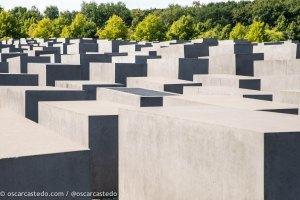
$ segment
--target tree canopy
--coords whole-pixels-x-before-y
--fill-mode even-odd
[[[75,17],[71,24],[69,26],[65,26],[63,30],[61,35],[62,37],[71,38],[78,38],[95,37],[95,35],[97,31],[97,27],[95,23],[89,20],[88,19],[86,16],[81,13],[78,13]]]
[[[172,24],[168,32],[167,33],[167,38],[173,40],[171,39],[184,40],[189,40],[193,38],[195,36],[196,32],[193,18],[190,16],[185,16],[185,15],[183,16]]]
[[[161,18],[156,15],[152,14],[149,14],[143,21],[138,24],[133,35],[133,39],[140,41],[142,40],[149,41],[155,41],[164,40],[165,38],[166,27],[161,19]]]
[[[99,38],[104,39],[108,39],[113,40],[121,38],[122,39],[126,39],[127,37],[128,31],[126,26],[122,18],[116,15],[112,15],[114,16],[110,17],[105,26],[104,29],[98,31],[97,35],[98,33]]]
[[[152,41],[157,40],[173,39],[188,40],[201,37],[209,37],[221,39],[246,39],[257,42],[264,41],[276,41],[289,39],[294,40],[300,40],[300,5],[299,0],[257,0],[249,1],[245,0],[236,2],[232,1],[214,3],[202,4],[201,1],[195,1],[191,6],[182,6],[175,4],[170,5],[164,9],[128,9],[123,2],[109,3],[84,2],[81,6],[81,11],[66,11],[60,12],[56,6],[48,6],[42,14],[35,6],[29,9],[24,7],[16,7],[10,10],[5,10],[0,7],[0,34],[1,38],[18,38],[39,35],[51,37],[98,37],[110,39],[123,38]],[[49,30],[43,30],[45,26]]]

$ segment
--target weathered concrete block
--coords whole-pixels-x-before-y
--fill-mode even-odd
[[[291,199],[299,196],[298,186],[300,174],[298,168],[300,164],[296,158],[300,152],[300,147],[298,143],[300,126],[298,116],[261,112],[207,106],[197,107],[141,109],[121,109],[119,113],[120,126],[119,141],[120,152],[119,157],[119,182],[120,198],[125,200],[134,198],[143,199],[187,199],[199,196],[204,199],[263,199],[267,196],[276,199],[286,198]],[[281,166],[281,162],[287,163]],[[131,184],[127,183],[129,179]],[[292,182],[296,184],[288,184]]]
[[[151,90],[161,91],[170,92],[181,94],[183,94],[183,88],[189,86],[199,86],[203,85],[200,83],[196,83],[189,81],[182,80],[176,79],[169,79],[162,77],[131,77],[127,79],[127,87],[150,89]]]
[[[262,76],[281,75],[293,75],[300,74],[300,69],[299,64],[300,66],[300,60],[295,59],[293,60],[271,60],[255,61],[254,64],[254,75],[257,76]]]
[[[87,99],[90,100],[96,100],[96,94],[97,88],[106,87],[121,87],[125,86],[123,84],[115,83],[108,83],[97,81],[56,81],[55,86],[58,87],[62,88],[75,89],[82,90],[86,91]]]
[[[213,75],[208,74],[210,75],[194,75],[194,81],[197,82],[202,83],[203,86],[222,86],[238,88],[246,89],[259,90],[261,89],[261,80],[257,78],[245,76],[238,76],[222,74],[211,74]]]
[[[86,93],[85,91],[60,88],[50,87],[33,87],[35,86],[6,87],[2,86],[0,89],[0,93],[2,98],[0,101],[0,108],[6,108],[14,112],[34,121],[38,123],[38,101],[63,101],[82,100],[86,100]]]
[[[39,85],[42,86],[55,86],[55,81],[58,80],[81,80],[81,70],[80,65],[64,64],[57,64],[53,63],[43,64],[29,63],[28,66],[28,73],[31,74],[38,74],[39,76]]]
[[[90,182],[89,166],[90,160],[90,154],[88,149],[60,136],[55,133],[44,128],[24,118],[7,111],[1,110],[0,118],[1,122],[0,135],[0,176],[2,177],[0,181],[1,190],[7,192],[40,192],[44,191],[48,193],[53,192],[63,191],[65,196],[67,191],[91,191]],[[57,199],[46,195],[37,197],[35,199]],[[64,196],[63,199],[71,199],[74,197]],[[90,199],[86,197],[79,197],[79,199]],[[30,197],[23,197],[20,199],[30,199]]]
[[[126,86],[127,77],[140,77],[147,76],[147,67],[145,64],[125,63],[90,63],[90,80],[107,82],[118,83],[124,84]]]
[[[83,80],[88,80],[89,78],[89,67],[91,62],[98,62],[109,63],[113,60],[112,59],[110,55],[100,54],[75,54],[73,55],[62,55],[62,58],[61,63],[66,64],[77,64],[81,65],[81,76]]]
[[[190,95],[172,96],[165,97],[164,102],[164,106],[186,106],[207,105],[211,105],[231,108],[246,109],[246,110],[259,111],[275,112],[279,113],[292,114],[298,115],[299,111],[299,106],[294,106],[296,105],[275,102],[267,101],[259,101],[255,99],[245,98],[241,96],[227,95],[205,95],[199,94],[192,96]]]
[[[39,104],[39,110],[40,122],[42,125],[75,142],[81,144],[90,149],[91,156],[90,159],[90,169],[91,185],[92,191],[106,191],[108,192],[113,191],[118,192],[118,111],[118,107],[121,105],[100,101],[92,101],[88,102],[84,101],[80,101],[76,102],[44,102]]]
[[[29,56],[26,54],[24,54],[17,57],[8,58],[7,60],[9,68],[9,73],[27,73],[28,71],[28,63],[50,63],[50,57],[43,57]]]
[[[115,87],[117,88],[98,88],[97,91],[97,100],[109,101],[111,102],[123,104],[133,106],[144,107],[148,107],[163,106],[163,97],[166,96],[175,95],[171,93],[169,93],[156,91],[139,88],[119,88]]]
[[[96,43],[74,43],[76,44],[71,44],[67,46],[67,53],[70,54],[84,54],[88,52],[98,52],[98,44]]]
[[[275,91],[274,97],[274,101],[276,101],[280,102],[293,104],[300,105],[300,90],[281,90],[276,92]]]

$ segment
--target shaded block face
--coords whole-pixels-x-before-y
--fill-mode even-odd
[[[121,63],[116,63],[115,66],[115,81],[116,83],[120,83],[126,85],[127,80],[127,77],[138,77],[147,76],[147,65],[145,64],[139,64]]]
[[[0,73],[8,73],[8,63],[6,62],[0,62]]]
[[[163,106],[163,97],[166,96],[170,96],[175,95],[175,94],[164,92],[162,92],[151,90],[139,88],[131,88],[116,87],[112,88],[102,88],[98,89],[97,94],[97,100],[100,100],[109,101],[126,105],[128,105],[140,107],[152,107]]]
[[[164,87],[164,91],[169,92],[181,94],[183,94],[183,87],[186,86],[202,86],[202,84],[200,83],[188,83],[184,84],[185,83],[181,84],[165,84]]]
[[[147,65],[143,64],[133,64],[121,63],[123,64],[116,63],[116,67],[115,70],[116,78],[115,76],[116,83],[121,83],[125,85],[126,85],[126,81],[127,77],[132,77],[147,76]]]
[[[55,81],[58,80],[81,80],[81,72],[80,65],[47,65],[46,68],[46,85],[49,86],[55,86]]]
[[[265,157],[264,162],[264,172],[265,200],[294,200],[300,198],[300,159],[300,132],[292,132],[290,133],[266,133],[264,139],[264,143],[265,147],[264,154]]]
[[[261,84],[260,79],[240,79],[239,82],[239,88],[248,89],[256,90],[260,90],[261,88]]]
[[[0,85],[13,86],[37,86],[38,84],[38,75],[28,74],[0,74]]]
[[[81,73],[83,81],[84,80],[88,80],[89,78],[89,72],[90,74],[89,66],[90,62],[111,62],[112,59],[111,56],[107,55],[98,54],[92,55],[94,54],[80,54]]]
[[[1,191],[29,192],[35,191],[56,192],[61,191],[66,193],[68,191],[91,191],[90,184],[90,177],[88,176],[90,159],[89,156],[89,151],[80,151],[76,152],[69,152],[44,155],[39,155],[15,158],[0,159],[0,174],[1,178],[0,181]],[[56,199],[59,197],[37,197],[34,199]],[[64,196],[63,199],[73,199],[70,194],[69,196]],[[77,199],[91,199],[88,197],[80,197]],[[29,199],[31,198],[24,198]]]
[[[39,90],[41,91],[35,90],[27,90],[25,93],[25,114],[26,118],[30,119],[36,122],[38,122],[38,102],[41,101],[62,101],[81,100],[85,100],[86,98],[86,92],[84,91],[66,91],[62,90],[58,91],[45,91]]]
[[[163,106],[163,96],[171,96],[172,94],[156,91],[151,90],[147,90],[140,88],[117,88],[114,90],[117,90],[128,93],[133,94],[140,96],[140,107],[150,107]]]
[[[273,101],[273,95],[269,94],[270,95],[266,94],[246,94],[242,96],[244,97],[242,98],[247,98],[261,100],[269,101]]]
[[[179,59],[179,67],[178,72],[179,70],[178,77],[180,79],[193,81],[193,75],[196,74],[208,74],[208,59]]]
[[[121,84],[117,84],[118,83],[114,84],[94,84],[82,85],[82,89],[86,91],[87,95],[87,99],[90,100],[96,100],[97,92],[97,88],[106,87],[123,87],[123,85]]]
[[[91,154],[91,179],[92,191],[102,191],[109,192],[113,191],[118,193],[118,116],[89,116],[89,146]]]
[[[259,111],[264,111],[271,112],[280,113],[289,114],[298,115],[299,113],[299,109],[297,108],[288,108],[284,109],[275,109],[261,110]]]

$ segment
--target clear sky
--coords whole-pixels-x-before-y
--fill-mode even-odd
[[[21,6],[31,8],[29,7],[35,6],[42,11],[44,10],[46,6],[51,5],[55,5],[61,10],[79,10],[81,4],[84,0],[4,0],[0,0],[0,6],[5,8],[6,9],[10,9],[17,6]],[[194,0],[124,0],[121,2],[123,2],[130,8],[143,8],[141,9],[150,8],[164,8],[168,6],[170,4],[191,5]],[[113,2],[117,2],[121,0],[93,0],[98,3]],[[226,0],[200,0],[201,3],[228,1]],[[85,1],[85,2],[89,2],[91,0],[85,0]]]

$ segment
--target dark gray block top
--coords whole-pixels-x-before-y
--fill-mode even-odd
[[[175,94],[169,94],[171,93],[157,91],[151,90],[140,88],[127,88],[117,87],[113,87],[115,88],[110,88],[110,89],[133,94],[146,97],[157,97],[168,96],[177,95]]]

